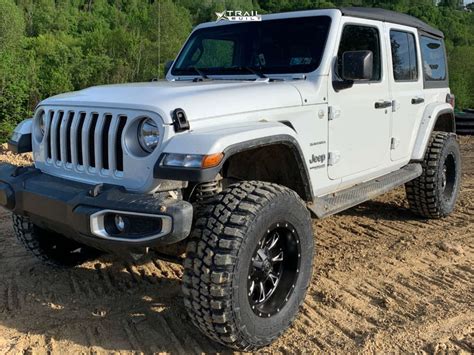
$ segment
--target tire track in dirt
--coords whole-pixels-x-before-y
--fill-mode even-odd
[[[471,138],[464,138],[462,144],[464,159],[463,188],[457,210],[449,218],[439,221],[426,221],[415,217],[408,211],[403,189],[399,189],[377,199],[325,220],[314,222],[316,244],[315,273],[307,297],[293,326],[266,351],[287,353],[302,352],[352,353],[357,352],[474,352],[474,234],[472,230],[474,223],[474,143]],[[14,241],[9,214],[0,210],[0,311],[0,353],[104,353],[161,352],[184,353],[223,352],[223,348],[204,337],[190,322],[182,305],[180,286],[182,267],[150,258],[136,263],[121,262],[109,255],[71,270],[56,271],[40,265]]]

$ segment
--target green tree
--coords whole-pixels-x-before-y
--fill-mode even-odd
[[[24,39],[24,30],[25,26],[21,11],[15,5],[12,0],[0,0],[0,7],[2,10],[0,13],[0,137],[7,135],[14,127],[16,123],[28,113],[28,78],[25,68],[28,59],[22,56],[21,47]]]

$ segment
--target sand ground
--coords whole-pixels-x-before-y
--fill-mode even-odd
[[[400,189],[328,219],[313,221],[316,244],[315,270],[311,287],[297,320],[281,339],[262,351],[289,353],[346,353],[351,352],[378,353],[474,353],[474,137],[463,137],[461,141],[464,159],[462,190],[456,212],[446,219],[426,221],[415,217],[407,208],[404,190]],[[0,354],[83,353],[148,353],[159,352],[184,353],[221,352],[226,350],[202,336],[187,318],[180,293],[181,266],[153,259],[152,255],[143,262],[135,264],[125,263],[109,255],[70,270],[54,270],[43,266],[23,250],[13,236],[10,213],[0,210]],[[20,164],[28,160],[28,156],[19,157],[0,151],[0,161],[13,161]]]

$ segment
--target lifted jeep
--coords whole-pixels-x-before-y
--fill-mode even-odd
[[[104,251],[137,258],[152,248],[162,257],[182,261],[184,303],[194,324],[212,339],[236,349],[251,350],[270,344],[290,326],[305,295],[312,273],[314,244],[311,217],[322,218],[356,205],[404,184],[411,210],[424,218],[443,218],[453,211],[460,187],[461,165],[453,112],[454,98],[449,91],[443,33],[412,17],[380,9],[346,8],[265,15],[261,21],[236,23],[225,21],[201,24],[192,33],[174,62],[167,67],[166,81],[124,85],[101,86],[49,98],[39,103],[33,118],[19,124],[9,144],[14,152],[33,152],[34,167],[17,167],[6,164],[0,166],[0,204],[11,210],[17,238],[36,256],[52,266],[74,266]]]

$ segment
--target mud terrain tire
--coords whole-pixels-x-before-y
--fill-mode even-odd
[[[93,259],[100,255],[100,251],[88,247],[69,239],[54,232],[48,231],[38,227],[31,222],[28,217],[12,214],[13,224],[16,237],[25,248],[45,265],[57,268],[64,268],[73,267],[81,264],[86,261]]]
[[[281,335],[292,323],[305,296],[312,273],[313,251],[313,237],[310,215],[304,203],[294,191],[278,185],[264,182],[249,181],[232,185],[211,200],[203,214],[198,220],[189,242],[184,266],[183,289],[185,306],[194,324],[211,339],[238,350],[252,350],[268,345]]]
[[[436,219],[444,217],[448,215],[454,210],[461,183],[461,157],[459,145],[454,134],[443,132],[433,132],[428,145],[422,165],[423,169],[422,175],[406,184],[406,193],[410,208],[415,213],[426,218]]]

